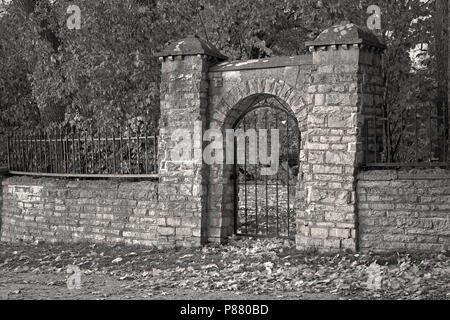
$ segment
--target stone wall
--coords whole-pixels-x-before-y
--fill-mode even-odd
[[[376,159],[365,156],[382,153],[374,148],[383,142],[363,139],[363,132],[382,128],[365,128],[366,121],[380,112],[383,97],[381,71],[384,46],[374,35],[353,24],[345,23],[327,29],[315,40],[306,44],[313,54],[290,57],[281,57],[244,61],[230,61],[211,45],[194,36],[171,43],[158,55],[161,63],[160,112],[158,151],[159,182],[82,181],[49,179],[9,178],[3,181],[2,240],[9,241],[25,240],[70,241],[84,240],[131,243],[164,246],[199,246],[208,242],[223,242],[235,232],[235,183],[234,163],[227,161],[207,165],[201,156],[208,142],[202,135],[209,129],[219,129],[219,133],[233,128],[246,113],[265,104],[281,109],[296,120],[301,141],[300,145],[298,185],[291,190],[295,196],[291,199],[295,213],[296,243],[298,249],[317,249],[327,251],[370,249],[377,250],[400,249],[445,249],[448,245],[448,215],[445,201],[450,200],[450,186],[445,175],[406,176],[400,173],[357,174],[362,164]],[[224,151],[226,142],[214,152]]]
[[[450,249],[450,171],[442,170],[425,170],[409,172],[385,170],[361,172],[358,176],[358,185],[357,189],[359,218],[359,242],[361,250],[385,251],[402,250],[430,250],[437,251]]]
[[[27,177],[13,177],[3,180],[3,196],[2,217],[1,240],[9,242],[41,240],[51,242],[59,241],[64,242],[86,241],[151,245],[161,245],[170,238],[171,243],[175,245],[175,230],[170,230],[162,226],[167,224],[166,215],[158,209],[158,183],[153,181],[133,182],[103,181],[81,181],[46,178],[35,179]],[[190,221],[188,217],[184,224],[188,225]]]

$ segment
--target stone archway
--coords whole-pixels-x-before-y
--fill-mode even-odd
[[[208,129],[226,130],[231,127],[256,95],[270,95],[278,98],[296,116],[302,138],[300,157],[301,188],[297,191],[296,202],[297,212],[296,246],[300,249],[313,248],[332,251],[357,248],[358,213],[356,191],[357,174],[359,166],[364,162],[364,141],[361,133],[364,129],[364,118],[377,113],[382,101],[380,86],[381,54],[385,47],[375,36],[350,23],[327,28],[315,41],[306,43],[312,54],[288,57],[277,57],[245,61],[230,61],[211,45],[195,37],[172,43],[159,55],[162,64],[161,85],[161,112],[158,151],[160,184],[159,203],[164,219],[159,219],[157,224],[165,230],[160,235],[162,241],[183,245],[199,245],[208,241],[222,241],[233,232],[233,193],[228,191],[230,176],[225,166],[208,165],[200,160],[203,149],[201,134]],[[171,151],[176,143],[172,138],[172,133],[179,128],[191,132],[185,135],[196,141],[190,148],[193,158],[181,163],[177,162]],[[202,123],[198,131],[193,130],[195,123]]]
[[[296,212],[294,205],[298,183],[301,138],[297,119],[275,96],[263,95],[264,99],[259,102],[255,102],[238,120],[234,127],[234,132],[239,136],[235,138],[234,145],[235,157],[233,174],[234,192],[234,233],[239,236],[254,237],[261,237],[294,239],[296,232]],[[244,142],[243,136],[247,137],[248,143]],[[255,101],[261,100],[257,94]],[[250,142],[254,148],[250,149]],[[255,150],[256,154],[250,151]]]
[[[255,78],[244,83],[238,84],[228,91],[226,95],[217,104],[211,103],[209,128],[221,129],[224,135],[227,129],[233,129],[240,118],[264,100],[271,99],[275,101],[279,107],[296,119],[297,127],[300,136],[307,135],[307,106],[305,102],[305,94],[297,90],[282,80],[271,78]],[[207,217],[207,227],[208,240],[212,242],[222,242],[235,232],[235,186],[234,165],[229,164],[219,165],[214,164],[209,166]],[[305,193],[301,182],[303,163],[299,169],[299,176],[298,183],[294,191],[297,196],[293,198],[293,210],[296,211],[303,202],[302,197]],[[302,163],[303,138],[300,144],[300,153],[298,157]]]

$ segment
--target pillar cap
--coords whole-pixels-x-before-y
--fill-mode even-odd
[[[163,51],[156,54],[157,57],[181,56],[200,55],[205,55],[209,56],[214,57],[222,61],[224,60],[228,60],[228,57],[222,54],[219,50],[209,43],[201,39],[195,35],[190,35],[185,38],[178,41],[170,41]]]
[[[381,42],[375,34],[370,31],[349,22],[341,22],[341,23],[326,29],[313,41],[306,42],[306,46],[314,50],[318,47],[323,47],[343,45],[363,45],[363,46],[376,48],[382,51],[382,50],[386,49],[386,45]]]

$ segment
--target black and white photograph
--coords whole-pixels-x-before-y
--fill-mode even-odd
[[[0,308],[9,301],[119,300],[128,304],[138,301],[169,319],[280,319],[282,309],[296,312],[309,302],[332,303],[426,300],[450,301],[450,210],[449,61],[450,31],[449,0],[0,0]]]

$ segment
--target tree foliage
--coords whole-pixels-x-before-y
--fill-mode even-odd
[[[158,81],[159,67],[152,54],[161,49],[167,41],[182,38],[189,34],[196,34],[212,43],[233,59],[243,59],[307,53],[303,42],[313,39],[324,29],[345,19],[364,26],[369,15],[366,10],[373,0],[259,0],[246,1],[236,0],[77,0],[13,0],[7,7],[7,13],[0,20],[0,119],[2,127],[68,124],[83,127],[90,125],[106,126],[154,121],[158,116]],[[399,153],[395,146],[407,130],[398,120],[406,111],[417,107],[421,110],[431,110],[438,103],[435,98],[438,85],[436,74],[438,68],[433,21],[429,16],[435,14],[435,0],[392,0],[379,3],[382,11],[382,29],[376,32],[388,46],[384,64],[385,98],[384,113],[394,119],[390,143],[391,153]],[[81,30],[67,29],[67,6],[77,4],[81,10]],[[424,54],[423,67],[415,70],[409,53],[418,43],[429,49]]]

